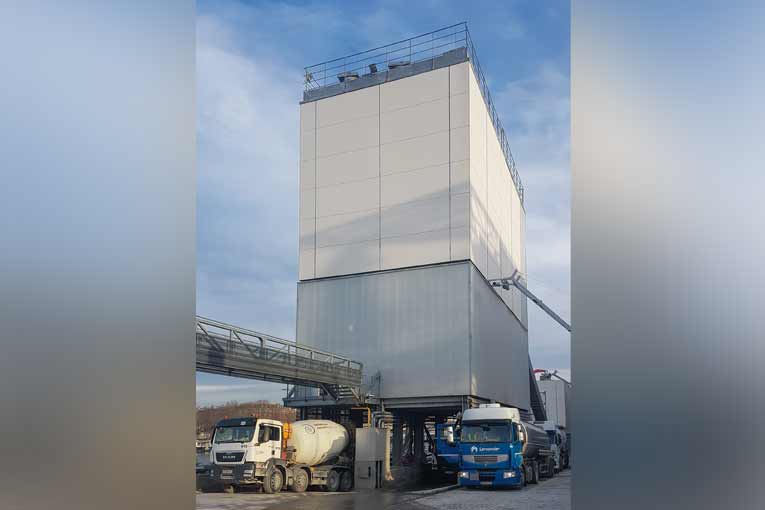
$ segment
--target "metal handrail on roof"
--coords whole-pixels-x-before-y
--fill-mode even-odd
[[[465,47],[470,62],[478,81],[479,88],[485,103],[512,178],[522,205],[524,201],[524,188],[504,129],[491,96],[485,76],[479,62],[476,49],[467,27],[467,22],[461,22],[453,25],[364,51],[355,53],[309,66],[304,69],[305,89],[309,90],[335,84],[335,80],[371,73],[379,73],[387,71],[399,65],[413,64],[435,58],[449,51]]]

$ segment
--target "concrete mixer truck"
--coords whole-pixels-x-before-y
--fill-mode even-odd
[[[521,488],[528,483],[537,483],[541,477],[554,477],[554,460],[548,436],[543,429],[533,424],[522,421],[518,409],[502,407],[498,404],[483,404],[479,407],[465,410],[462,417],[459,446],[460,454],[460,462],[458,480],[460,486],[484,486]]]
[[[329,491],[349,491],[353,485],[353,454],[348,430],[344,426],[328,420],[304,420],[289,424],[274,420],[247,417],[220,420],[216,425],[212,440],[210,477],[231,492],[244,485],[260,485],[266,493],[280,492],[284,487],[296,492],[303,492],[310,486],[320,486]]]

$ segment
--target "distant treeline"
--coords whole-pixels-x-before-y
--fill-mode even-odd
[[[259,401],[244,403],[233,401],[224,404],[197,408],[197,433],[211,433],[217,421],[227,417],[231,418],[255,416],[259,418],[278,420],[284,422],[292,422],[297,420],[297,411],[294,409],[287,408],[280,404],[263,401]]]

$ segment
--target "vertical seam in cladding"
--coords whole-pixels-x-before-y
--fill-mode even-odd
[[[485,261],[486,277],[489,278],[489,225],[490,221],[489,208],[489,189],[488,158],[488,129],[487,127],[488,113],[487,109],[487,115],[484,116],[484,150],[485,172],[485,203],[484,220],[485,218],[484,227],[484,238],[486,250],[486,259]]]
[[[449,133],[448,154],[449,158],[448,171],[448,181],[449,201],[448,205],[449,217],[449,260],[452,261],[452,194],[451,171],[452,167],[451,146],[451,131],[452,127],[451,122],[451,66],[447,67],[448,77],[448,119]]]
[[[314,268],[313,272],[315,277],[318,277],[317,268],[317,239],[318,231],[317,233],[318,225],[317,218],[318,212],[317,208],[318,196],[318,186],[317,163],[317,145],[318,141],[317,130],[317,118],[318,114],[317,105],[318,102],[314,102],[314,244]]]
[[[382,179],[381,172],[381,88],[381,84],[378,88],[378,166],[378,269],[382,271],[382,236],[381,221],[382,215],[381,202]]]
[[[466,264],[468,284],[468,293],[467,291],[468,307],[468,390],[470,394],[474,393],[472,374],[473,370],[472,361],[473,327],[473,315],[472,311],[473,306],[472,285],[472,274],[471,263]]]

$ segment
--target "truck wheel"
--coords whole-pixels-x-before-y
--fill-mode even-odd
[[[539,480],[539,466],[537,462],[536,461],[531,464],[530,469],[531,473],[529,478],[528,483],[533,484],[537,484]]]
[[[522,465],[520,470],[520,480],[518,486],[513,487],[513,489],[518,490],[519,490],[523,489],[526,484],[526,467]]]
[[[340,474],[334,469],[329,471],[327,475],[325,489],[329,492],[335,492],[339,490],[340,484]]]
[[[292,485],[290,487],[291,492],[301,493],[306,491],[308,487],[309,483],[309,478],[307,472],[303,469],[298,469],[294,472]]]
[[[340,480],[340,484],[339,488],[341,492],[347,492],[351,490],[353,485],[353,477],[351,471],[344,471],[341,475]]]
[[[265,493],[276,493],[280,492],[283,486],[283,481],[284,481],[282,473],[278,468],[272,466],[266,473],[263,483],[263,489]]]

